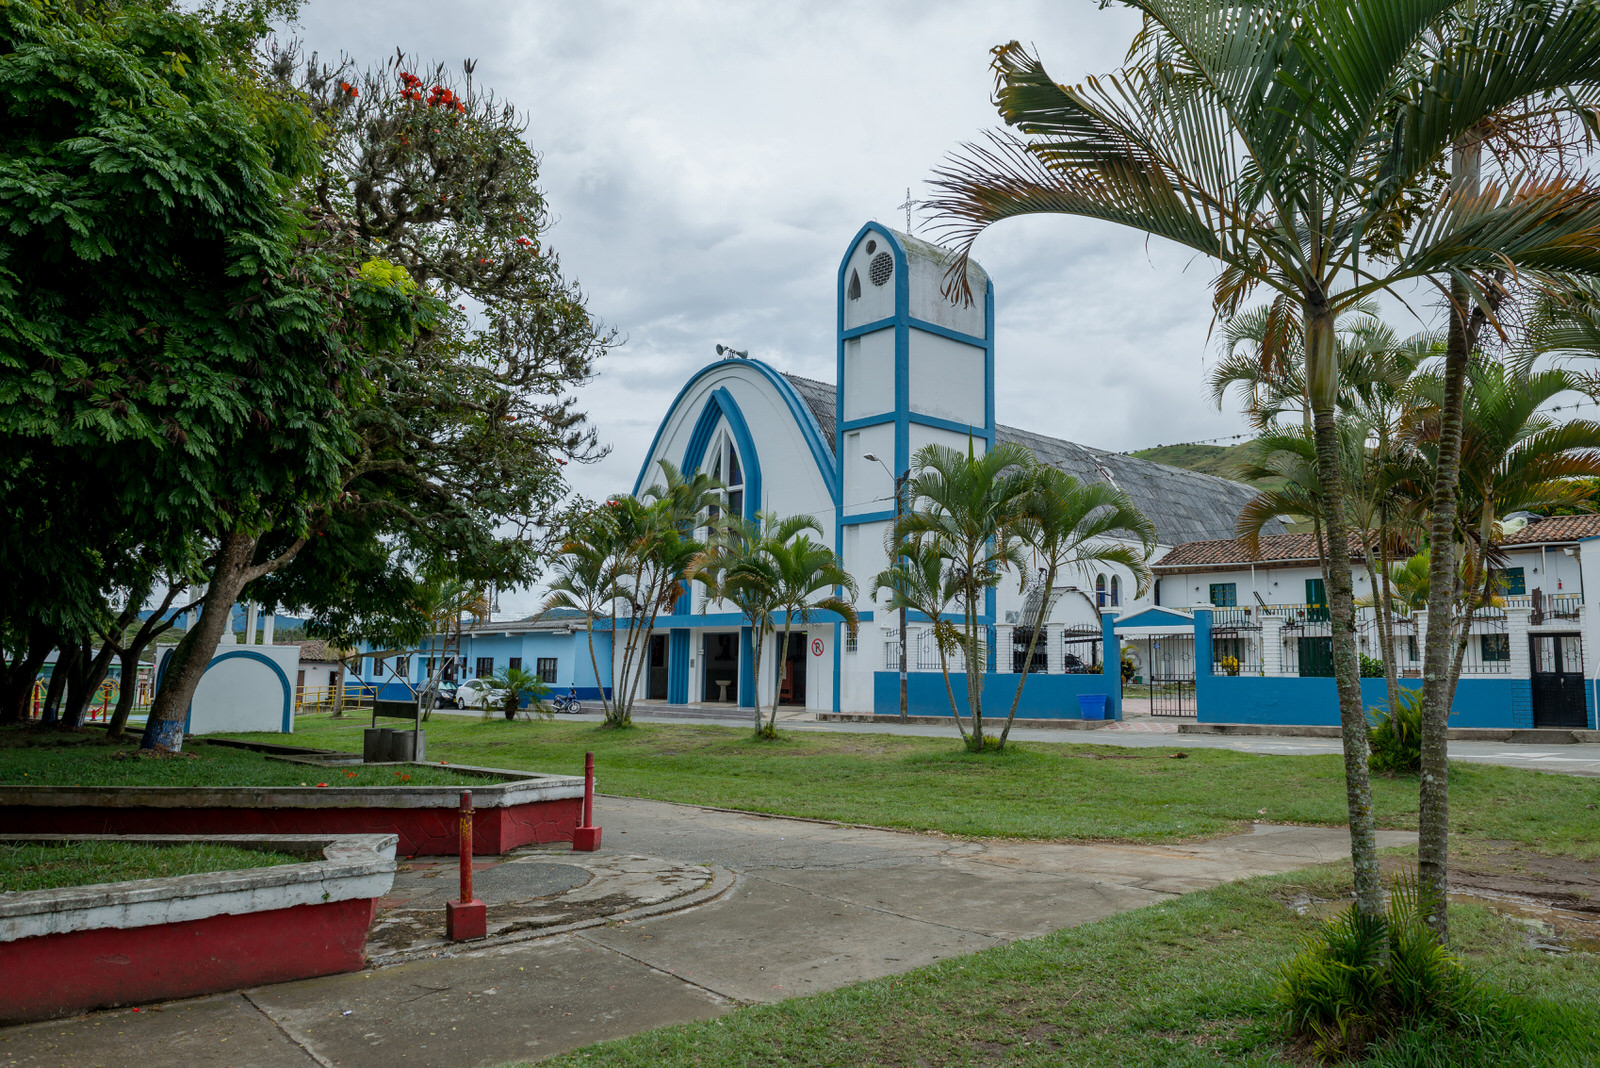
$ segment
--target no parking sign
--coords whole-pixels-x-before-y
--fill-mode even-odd
[[[824,654],[825,645],[823,639],[819,638],[814,638],[811,643],[811,650],[813,655],[819,657]]]

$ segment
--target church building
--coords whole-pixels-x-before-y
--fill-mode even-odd
[[[861,625],[855,641],[836,619],[797,630],[786,671],[776,671],[776,642],[767,641],[760,676],[765,704],[778,688],[780,703],[821,712],[898,712],[899,617],[871,597],[872,578],[887,565],[896,476],[904,474],[921,446],[935,442],[959,449],[1013,442],[1031,449],[1038,459],[1086,481],[1104,480],[1122,489],[1155,524],[1160,543],[1153,560],[1185,542],[1232,537],[1236,517],[1254,491],[1240,483],[1092,448],[997,422],[995,400],[994,287],[982,268],[970,265],[971,303],[951,303],[941,291],[951,252],[874,222],[864,226],[848,244],[837,273],[835,379],[829,383],[780,372],[758,359],[729,355],[694,372],[668,407],[631,488],[637,494],[660,478],[659,460],[708,473],[728,487],[728,507],[751,519],[760,511],[812,515],[858,584]],[[1138,598],[1131,575],[1109,566],[1089,575],[1063,575],[1032,665],[1022,665],[1027,635],[1017,635],[1030,592],[1012,575],[989,595],[982,616],[991,650],[987,670],[998,676],[1030,669],[1048,676],[1100,675],[1113,620],[1138,616],[1162,602],[1160,585]],[[712,603],[698,587],[671,613],[657,617],[639,697],[676,703],[727,703],[749,707],[755,697],[751,634],[732,606]],[[927,623],[912,616],[906,645],[914,714],[949,714],[936,651]],[[1074,408],[1093,401],[1065,378],[1039,387],[1058,390],[1064,420]],[[1054,690],[1029,681],[1033,715],[1049,715]],[[1194,600],[1177,589],[1172,604],[1185,608]]]

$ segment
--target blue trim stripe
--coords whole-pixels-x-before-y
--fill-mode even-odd
[[[668,703],[685,704],[689,701],[689,669],[690,631],[685,628],[673,628],[669,632],[668,669],[669,674]]]
[[[715,430],[720,422],[726,422],[733,437],[744,477],[744,496],[743,519],[753,520],[760,509],[762,484],[759,457],[747,424],[737,403],[727,387],[719,387],[707,398],[684,453],[681,467],[684,472],[699,470]]]
[[[814,415],[785,377],[768,365],[757,359],[736,360],[736,366],[754,369],[769,381],[794,417],[832,500],[837,504],[840,498],[838,463]],[[701,379],[719,369],[727,369],[730,361],[718,360],[703,367],[691,376],[674,399],[656,432],[646,453],[632,491],[637,495],[647,484],[667,426],[685,398]]]

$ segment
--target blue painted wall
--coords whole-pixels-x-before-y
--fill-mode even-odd
[[[1333,678],[1218,676],[1211,674],[1211,611],[1195,611],[1197,722],[1305,726],[1338,726],[1340,721],[1336,685]],[[1463,677],[1458,683],[1449,725],[1461,728],[1532,728],[1531,681],[1523,677]],[[1387,707],[1387,686],[1383,678],[1361,679],[1363,705],[1369,709]],[[1401,679],[1400,685],[1408,689],[1420,689],[1421,679]],[[1595,713],[1592,693],[1589,700],[1591,721]]]
[[[1107,697],[1107,717],[1120,719],[1120,687],[1117,675],[1053,675],[1038,673],[1029,676],[1017,712],[1018,718],[1063,719],[1082,719],[1078,696],[1101,695]],[[941,674],[937,672],[913,672],[908,675],[908,714],[922,716],[951,716],[951,707]],[[1020,675],[985,672],[982,692],[986,721],[1006,719]],[[874,708],[877,715],[897,715],[899,706],[899,676],[897,671],[874,672]],[[950,684],[963,717],[970,714],[965,673],[950,674]]]
[[[494,672],[506,668],[511,657],[520,657],[523,670],[534,672],[539,658],[554,658],[557,662],[556,679],[551,691],[563,693],[575,685],[580,698],[596,701],[601,690],[590,657],[586,632],[581,628],[571,634],[538,631],[505,635],[499,633],[463,635],[459,655],[465,658],[465,674],[458,682],[477,676],[477,660],[481,657],[492,658]],[[396,681],[390,671],[377,669],[371,660],[363,660],[361,664],[361,680],[376,686],[378,697],[386,699],[405,699],[411,696],[410,688]],[[596,628],[593,656],[603,677],[610,675],[611,635]],[[412,650],[407,680],[413,686],[422,683],[427,658],[438,654],[436,650],[420,647]],[[349,679],[349,686],[356,687],[358,680]]]
[[[1339,726],[1339,714],[1335,679],[1319,678],[1197,675],[1198,722],[1221,723]],[[1531,706],[1516,699],[1531,686],[1528,679],[1506,678],[1463,678],[1459,683],[1450,722],[1451,727],[1532,728]],[[1363,704],[1370,709],[1387,707],[1386,681],[1378,678],[1361,679]],[[1420,689],[1421,679],[1402,679],[1399,684],[1408,689]]]

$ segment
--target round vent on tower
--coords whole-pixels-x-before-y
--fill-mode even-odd
[[[886,251],[880,253],[871,260],[869,267],[869,280],[876,286],[882,286],[891,278],[893,270],[893,259],[891,254]]]

